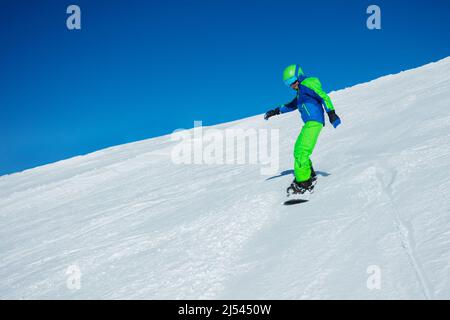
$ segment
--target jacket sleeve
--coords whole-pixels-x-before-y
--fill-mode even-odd
[[[280,112],[281,114],[293,111],[297,109],[297,97],[290,102],[286,104],[281,105],[279,108],[280,108]]]
[[[319,79],[317,78],[306,78],[302,83],[303,86],[305,86],[310,89],[316,94],[318,99],[320,100],[324,107],[327,113],[331,111],[336,110],[335,109],[331,100],[327,93],[323,91],[321,83]]]

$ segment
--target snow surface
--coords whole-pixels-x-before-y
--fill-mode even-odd
[[[332,93],[331,97],[343,122],[337,130],[326,124],[312,158],[320,175],[316,190],[309,202],[293,206],[283,206],[286,188],[292,180],[292,173],[269,178],[260,174],[260,165],[174,165],[170,156],[175,143],[165,136],[110,148],[0,178],[0,299],[80,299],[89,298],[112,299],[339,299],[429,299],[450,299],[450,57],[435,63]],[[301,125],[298,113],[294,112],[264,121],[261,115],[216,126],[222,128],[280,128],[280,172],[292,170],[292,149]],[[370,290],[367,285],[371,265],[380,270],[380,289]],[[67,271],[73,265],[81,272],[79,289],[70,289]]]

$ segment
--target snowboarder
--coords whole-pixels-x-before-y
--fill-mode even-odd
[[[334,107],[330,98],[323,90],[320,82],[318,78],[310,77],[305,76],[299,65],[290,65],[283,71],[283,80],[285,84],[297,92],[296,97],[290,102],[274,109],[266,112],[264,117],[266,121],[273,116],[293,111],[298,109],[301,115],[304,125],[296,141],[294,149],[294,180],[287,190],[288,194],[292,193],[294,194],[298,193],[303,194],[304,192],[313,190],[316,177],[310,158],[320,133],[325,124],[323,108],[327,113],[330,122],[335,128],[342,122],[335,112]]]

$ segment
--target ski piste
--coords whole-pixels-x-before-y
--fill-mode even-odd
[[[449,244],[450,135],[448,107],[450,103],[450,57],[441,61],[332,93],[347,124],[340,130],[325,129],[312,159],[318,175],[318,182],[308,202],[285,207],[286,189],[293,180],[292,149],[299,126],[298,115],[292,114],[267,124],[259,115],[213,127],[220,129],[279,129],[279,165],[267,176],[261,174],[260,165],[181,165],[171,162],[171,152],[178,143],[165,136],[113,147],[18,173],[0,177],[0,231],[1,237],[0,298],[9,299],[298,299],[450,299]],[[365,283],[375,275],[369,267],[380,266],[381,290],[369,290]],[[66,282],[81,273],[80,290],[69,289]]]

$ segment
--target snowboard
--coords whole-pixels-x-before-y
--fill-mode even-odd
[[[294,194],[290,194],[289,192],[289,188],[288,187],[287,193],[287,197],[291,196],[295,197],[294,198],[287,200],[283,203],[283,204],[287,206],[303,203],[310,201],[304,197],[309,198],[313,192],[311,189],[310,191],[303,194],[297,194],[299,193]],[[313,180],[314,187],[317,182],[317,176],[315,176]],[[297,198],[300,197],[303,196],[303,198]]]

